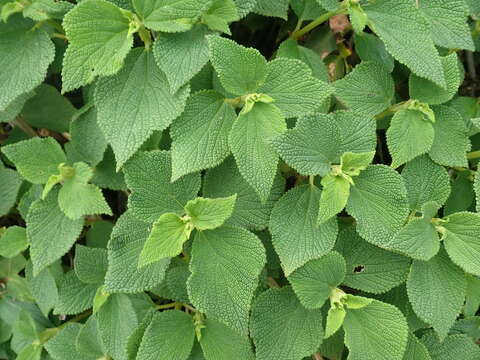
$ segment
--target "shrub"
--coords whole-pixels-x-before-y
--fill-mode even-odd
[[[480,152],[480,112],[478,72],[480,40],[480,3],[476,0],[143,0],[85,0],[81,1],[33,0],[0,0],[0,119],[1,123],[0,204],[0,353],[2,359],[39,360],[189,360],[300,360],[304,359],[395,360],[479,359],[480,317],[480,173],[476,170]]]

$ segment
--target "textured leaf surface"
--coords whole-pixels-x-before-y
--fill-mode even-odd
[[[77,276],[83,283],[102,284],[106,273],[108,264],[107,259],[107,252],[105,249],[93,248],[81,245],[77,245],[75,249],[74,269]]]
[[[212,198],[221,197],[226,197],[237,194],[235,205],[232,213],[225,223],[231,225],[243,227],[248,229],[261,230],[267,226],[274,203],[280,198],[284,191],[285,183],[283,177],[278,174],[275,176],[273,185],[269,197],[265,202],[261,202],[259,196],[241,175],[235,163],[234,159],[230,157],[217,167],[208,171],[204,179],[204,183],[203,187],[204,195]]]
[[[388,72],[392,72],[394,68],[394,60],[392,56],[387,52],[385,48],[385,44],[376,36],[372,34],[368,33],[363,33],[360,35],[355,33],[355,48],[357,53],[362,61],[374,62],[384,67]]]
[[[320,310],[307,310],[301,305],[290,286],[279,289],[270,289],[258,296],[253,306],[250,328],[251,333],[256,349],[257,360],[276,359],[295,360],[313,354],[321,344],[324,333],[322,326],[322,315]]]
[[[82,324],[76,323],[69,324],[58,333],[45,344],[45,348],[50,356],[55,360],[62,360],[68,357],[72,353],[72,349],[75,349],[75,344],[76,338],[83,327]],[[76,360],[93,360],[93,358],[86,355],[81,354],[77,353],[75,359]]]
[[[27,279],[29,288],[38,306],[44,315],[48,317],[48,314],[55,306],[58,300],[58,289],[55,276],[54,266],[42,270],[37,276],[33,277],[33,267],[30,261],[25,270],[25,278]]]
[[[254,92],[264,83],[267,76],[267,64],[265,58],[256,49],[243,47],[228,39],[215,36],[207,36],[210,53],[210,60],[219,77],[222,86],[228,91],[236,95],[245,95]]]
[[[143,51],[139,48],[132,51],[125,61],[125,65],[119,73],[114,76],[101,79],[96,87],[95,94],[95,102],[98,109],[98,122],[107,140],[113,148],[117,164],[117,171],[133,155],[155,130],[163,130],[171,124],[172,120],[179,116],[183,110],[189,93],[189,87],[183,87],[175,93],[171,92],[166,76],[158,67],[151,51]]]
[[[289,0],[257,0],[256,6],[253,10],[254,12],[265,16],[272,17],[278,17],[287,20],[287,13],[289,4]]]
[[[415,3],[409,0],[387,0],[370,4],[364,7],[366,13],[373,26],[375,32],[384,42],[387,50],[394,58],[408,67],[417,75],[431,80],[441,86],[445,86],[445,80],[440,60],[438,53],[430,36],[430,29],[427,21],[421,14],[419,10],[415,7]],[[398,38],[399,30],[403,36]]]
[[[278,136],[273,138],[270,142],[275,150],[277,151],[284,161],[300,173],[306,175],[326,175],[330,170],[331,163],[340,155],[341,141],[340,131],[334,118],[331,116],[323,114],[318,114],[314,116],[307,116],[299,119],[294,129],[290,129]]]
[[[265,82],[258,90],[260,93],[264,93],[270,96],[274,99],[274,103],[282,112],[286,118],[299,116],[313,113],[323,101],[332,94],[333,90],[329,84],[314,77],[309,67],[301,61],[295,59],[279,58],[268,63],[267,68],[267,76]]]
[[[2,151],[15,165],[19,173],[27,180],[35,184],[43,184],[47,182],[50,175],[58,173],[58,165],[66,161],[66,158],[59,144],[52,137],[42,138],[37,137],[32,139],[26,140],[10,145],[2,147]]]
[[[60,314],[73,315],[78,314],[92,307],[93,300],[99,284],[85,284],[76,275],[74,270],[71,270],[60,279],[58,287],[58,303],[55,305],[54,314]]]
[[[442,360],[457,359],[474,360],[480,357],[480,351],[477,344],[474,343],[471,338],[463,334],[451,335],[447,336],[442,342],[437,338],[433,332],[429,332],[422,337],[422,341],[428,349],[432,360]]]
[[[230,151],[228,144],[228,135],[236,118],[236,114],[233,108],[224,102],[224,98],[221,94],[211,91],[197,92],[189,98],[184,113],[174,121],[169,132],[172,138],[172,180],[174,181],[186,174],[205,169],[217,166],[229,155]]]
[[[370,62],[363,62],[356,66],[352,72],[334,83],[335,91],[335,95],[352,110],[357,113],[366,117],[372,117],[380,113],[384,110],[391,104],[394,94],[394,83],[390,74],[381,66],[376,63]]]
[[[168,212],[172,212],[180,215],[184,215],[184,207],[188,201],[195,198],[200,188],[200,177],[198,173],[191,174],[183,177],[175,182],[171,183],[171,169],[172,165],[170,152],[162,151],[153,151],[151,152],[139,152],[125,167],[124,171],[127,184],[132,193],[129,197],[128,207],[136,217],[143,221],[151,223],[155,221],[163,214]]]
[[[321,257],[327,253],[333,248],[336,238],[338,230],[337,219],[331,219],[317,227],[317,221],[320,195],[320,191],[317,187],[309,185],[302,185],[292,189],[284,195],[275,205],[272,212],[269,229],[272,235],[272,243],[281,260],[283,270],[287,276],[310,260]]]
[[[368,243],[364,240],[352,229],[344,229],[339,235],[335,248],[344,258],[346,262],[346,275],[343,283],[352,288],[373,293],[383,293],[404,282],[407,277],[410,265],[410,260],[403,256],[379,248]]]
[[[281,113],[278,108],[271,104],[257,103],[249,113],[245,114],[241,114],[234,123],[229,135],[229,145],[235,159],[240,172],[244,178],[254,189],[258,194],[263,203],[267,200],[272,188],[279,158],[271,146],[267,141],[267,139],[280,134],[286,130],[286,123]]]
[[[148,265],[139,269],[137,266],[139,257],[149,233],[149,225],[136,219],[130,211],[126,211],[118,220],[112,232],[111,239],[108,244],[108,268],[105,279],[105,290],[112,293],[121,292],[134,293],[152,289],[156,285],[164,279],[165,273],[171,259],[164,259],[153,264]]]
[[[38,200],[33,203],[30,208],[26,219],[27,229],[27,238],[31,244],[30,249],[30,254],[33,265],[33,271],[34,275],[39,274],[41,270],[48,266],[68,252],[80,234],[83,227],[83,219],[71,220],[63,213],[57,203],[58,192],[54,190],[49,193],[45,200]]]
[[[186,360],[190,354],[194,342],[195,334],[192,317],[185,313],[177,310],[173,310],[155,314],[152,321],[146,330],[140,347],[136,359],[141,360]]]
[[[318,224],[321,224],[330,219],[342,211],[346,205],[350,194],[350,184],[348,180],[340,176],[334,176],[327,174],[321,181],[322,187],[323,185],[320,201],[318,217]]]
[[[54,46],[47,33],[42,29],[37,29],[34,31],[29,31],[34,25],[34,23],[19,16],[15,16],[10,19],[8,23],[0,23],[0,52],[2,56],[0,60],[0,67],[2,70],[0,74],[0,88],[3,89],[0,96],[0,111],[4,111],[14,100],[38,86],[45,78],[49,64],[53,61],[55,52]]]
[[[257,285],[257,279],[266,261],[264,248],[261,242],[256,236],[244,229],[224,226],[213,230],[208,230],[197,233],[193,242],[192,257],[190,268],[192,274],[188,281],[188,289],[189,297],[195,307],[209,316],[227,325],[238,332],[246,335],[248,331],[248,316],[253,295]]]
[[[22,183],[22,179],[17,172],[11,169],[7,169],[0,165],[0,199],[3,199],[0,203],[0,216],[3,216],[7,214],[13,206],[15,204],[20,187]]]
[[[361,172],[360,176],[354,178],[354,186],[351,187],[349,200],[347,204],[347,209],[348,213],[355,217],[358,223],[357,228],[359,235],[372,244],[386,248],[388,247],[394,236],[400,229],[407,217],[409,210],[405,186],[404,182],[400,175],[390,168],[379,165],[374,165]]]
[[[236,195],[228,197],[211,199],[199,197],[194,200],[188,202],[185,208],[186,213],[190,218],[190,220],[197,230],[203,230],[214,229],[220,226],[231,216],[236,200]]]
[[[418,156],[429,151],[433,143],[435,134],[433,124],[426,118],[424,114],[416,110],[402,110],[395,113],[391,121],[391,124],[387,131],[387,142],[390,153],[392,157],[392,167],[396,168]]]
[[[466,288],[466,281],[465,276],[462,270],[452,263],[445,252],[442,249],[436,256],[427,262],[418,260],[414,260],[407,282],[407,287],[408,297],[414,311],[419,318],[431,325],[442,341],[444,340],[459,313],[464,301]]]
[[[361,116],[351,111],[336,111],[334,114],[336,120],[339,127],[342,140],[342,149],[341,154],[348,152],[357,153],[362,153],[374,151],[377,145],[376,128],[376,123],[373,117]]]
[[[98,76],[106,76],[116,74],[123,65],[124,60],[133,45],[133,35],[129,33],[129,20],[116,5],[103,0],[88,0],[80,3],[65,16],[63,23],[69,43],[68,47],[63,60],[62,75],[62,92],[64,93],[90,83]]]
[[[461,118],[461,116],[455,109],[440,105],[433,108],[436,120],[434,124],[435,135],[433,144],[429,152],[430,157],[436,162],[441,165],[455,167],[467,167],[466,152],[470,150],[470,142],[467,136],[467,131],[464,123]]]
[[[360,360],[383,359],[402,360],[407,345],[408,329],[407,323],[401,311],[392,305],[375,300],[373,300],[370,304],[359,309],[348,309],[343,325],[345,332],[345,343],[349,350],[349,359],[354,360]]]
[[[432,360],[427,349],[423,343],[414,335],[409,331],[406,350],[403,359],[406,360],[410,359],[423,360]]]
[[[336,252],[331,252],[318,259],[312,260],[299,268],[289,275],[288,279],[291,284],[293,289],[303,306],[308,309],[320,308],[330,296],[333,290],[342,283],[345,277],[346,269],[346,263],[342,256]]]

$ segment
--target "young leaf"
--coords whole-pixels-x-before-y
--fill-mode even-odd
[[[80,234],[83,227],[83,219],[72,220],[65,215],[58,205],[58,192],[54,188],[44,200],[38,200],[33,203],[30,208],[26,219],[27,237],[30,243],[30,254],[33,265],[33,270],[34,276],[38,275],[40,271],[68,252]]]
[[[199,197],[194,200],[191,200],[186,204],[185,209],[186,213],[194,227],[199,230],[203,230],[214,229],[222,225],[232,214],[237,195],[236,194],[229,197],[212,199]]]
[[[350,352],[349,357],[353,359],[382,359],[403,360],[407,344],[408,332],[408,326],[404,316],[401,311],[394,306],[374,299],[370,304],[359,309],[348,309],[345,317],[343,325],[345,332],[345,343]]]
[[[232,214],[225,222],[226,224],[243,227],[254,230],[263,230],[268,224],[270,218],[270,214],[275,203],[281,196],[284,192],[285,184],[284,178],[277,173],[275,177],[271,192],[266,202],[262,202],[257,194],[241,175],[237,167],[233,158],[230,157],[217,167],[208,171],[204,178],[203,191],[204,195],[211,198],[226,197],[237,194],[237,196]]]
[[[181,253],[184,243],[188,240],[191,230],[186,222],[176,214],[172,213],[165,213],[153,224],[152,229],[139,257],[138,263],[139,269],[149,264],[154,263],[162,259],[176,256]]]
[[[107,252],[105,249],[93,248],[77,244],[75,248],[74,269],[77,276],[83,283],[101,284],[103,283],[107,269],[108,264],[107,259]]]
[[[0,95],[0,112],[5,111],[10,104],[24,94],[31,91],[43,81],[47,74],[48,65],[54,60],[55,48],[46,31],[40,28],[32,30],[34,24],[31,20],[24,19],[19,15],[15,15],[7,22],[0,22],[0,52],[2,56],[0,60],[0,67],[2,70],[0,76],[0,87],[2,91]]]
[[[391,124],[387,131],[387,142],[390,153],[392,157],[392,162],[391,167],[396,168],[412,159],[429,151],[433,143],[435,134],[433,125],[429,119],[427,119],[425,115],[419,111],[406,109],[396,112],[391,121]]]
[[[335,94],[340,100],[343,103],[356,113],[366,117],[372,117],[384,111],[391,103],[395,92],[393,79],[389,72],[384,69],[381,65],[373,62],[362,62],[354,68],[354,70],[343,78],[334,82]]]
[[[141,360],[187,360],[194,344],[195,334],[193,321],[191,316],[178,310],[173,310],[155,314],[143,337],[136,359]]]
[[[331,219],[319,226],[317,226],[319,203],[321,192],[317,187],[309,185],[303,185],[295,187],[286,193],[274,206],[271,216],[269,228],[272,235],[272,242],[275,249],[280,258],[285,275],[288,276],[296,269],[302,266],[310,260],[318,258],[326,254],[333,248],[338,231],[337,219]]]
[[[387,51],[397,60],[408,67],[417,75],[428,79],[436,83],[442,87],[446,86],[445,80],[439,54],[430,36],[430,29],[427,21],[416,7],[414,2],[407,0],[385,0],[369,4],[363,8],[369,19],[369,25],[385,44]],[[400,31],[402,36],[398,37]]]
[[[2,151],[10,161],[14,163],[18,171],[26,180],[35,184],[43,184],[47,182],[50,175],[58,173],[58,165],[65,162],[66,158],[59,144],[52,137],[42,138],[37,137],[32,139],[21,141],[11,145],[3,146]]]
[[[206,24],[210,29],[219,31],[231,35],[229,27],[229,23],[235,21],[239,20],[237,9],[234,0],[213,0],[212,6],[203,14],[202,18],[202,22]]]
[[[409,299],[413,309],[418,317],[432,326],[442,342],[444,340],[458,315],[465,299],[466,281],[463,271],[451,262],[444,250],[441,250],[436,256],[428,261],[415,260],[412,265],[410,273],[407,282],[407,291]]]
[[[170,152],[162,151],[154,151],[150,152],[138,152],[126,165],[124,171],[127,184],[132,193],[129,197],[128,203],[128,207],[137,218],[145,222],[152,223],[158,219],[162,214],[170,212],[180,215],[184,215],[184,207],[188,201],[195,198],[200,188],[200,177],[198,173],[189,174],[176,181],[171,184],[171,171],[172,165]]]
[[[206,91],[196,93],[189,98],[184,113],[174,121],[169,132],[172,138],[172,181],[175,181],[184,175],[197,171],[217,166],[229,155],[230,151],[228,144],[228,135],[236,118],[236,114],[232,106],[226,103],[224,97],[220,94],[213,91]]]
[[[265,263],[265,251],[261,242],[256,236],[244,229],[224,226],[213,230],[198,231],[193,241],[192,258],[190,265],[191,275],[187,284],[189,297],[194,305],[198,310],[228,326],[240,334],[247,335],[248,331],[248,316],[252,299],[257,285],[258,277]]]
[[[318,115],[306,116],[299,119],[294,129],[290,129],[270,140],[273,147],[279,154],[285,162],[291,166],[300,173],[306,175],[318,175],[325,176],[330,170],[331,163],[335,161],[340,154],[341,138],[340,132],[335,120],[332,116],[324,114],[316,114]]]
[[[189,87],[185,86],[175,93],[171,92],[166,76],[158,67],[151,51],[144,51],[138,47],[126,58],[124,67],[119,73],[111,77],[100,79],[95,90],[95,101],[98,111],[98,123],[115,154],[118,171],[123,165],[140,147],[152,134],[156,130],[162,130],[168,127],[174,119],[182,113],[189,93]],[[133,93],[129,90],[133,88],[137,90]]]
[[[18,226],[9,226],[4,233],[0,233],[0,256],[11,258],[15,257],[23,251],[27,249],[29,245],[26,234],[26,229],[22,227]]]
[[[277,172],[278,156],[274,151],[271,145],[267,141],[267,139],[280,134],[286,130],[286,123],[279,109],[273,105],[259,102],[255,104],[252,110],[245,114],[240,114],[234,123],[229,135],[229,145],[235,159],[240,172],[246,181],[252,186],[259,196],[262,202],[266,201],[270,194],[276,172]]]
[[[65,16],[63,24],[69,44],[63,60],[62,75],[62,94],[90,83],[98,76],[106,76],[115,74],[120,70],[133,44],[133,34],[129,31],[130,20],[119,7],[109,2],[102,0],[87,0],[78,4]]]
[[[322,191],[319,204],[319,209],[317,222],[319,226],[324,223],[342,211],[347,204],[350,193],[350,182],[342,176],[335,176],[328,174],[321,179]]]
[[[468,273],[475,275],[480,276],[480,219],[480,215],[476,213],[466,212],[460,212],[448,216],[444,219],[448,221],[442,225],[446,230],[444,234],[443,240],[445,248],[452,261],[463,269]]]
[[[296,270],[289,275],[288,279],[291,284],[293,289],[303,306],[308,309],[321,308],[325,302],[330,296],[333,290],[341,284],[345,278],[346,268],[345,260],[338,252],[331,252],[318,259],[312,260]]]
[[[219,77],[222,86],[228,91],[236,95],[244,95],[255,92],[265,81],[267,76],[267,63],[265,59],[256,49],[243,47],[228,39],[210,35],[207,38],[210,51],[210,60]]]
[[[357,220],[357,231],[364,239],[373,244],[384,248],[388,248],[395,235],[403,225],[409,212],[409,209],[405,186],[403,179],[399,174],[392,169],[382,165],[371,165],[365,170],[361,172],[359,176],[355,177],[354,184],[350,189],[350,196],[347,205],[347,212]]]
[[[278,359],[297,359],[308,356],[316,352],[322,341],[324,333],[322,326],[322,314],[319,309],[311,310],[305,309],[298,300],[290,287],[284,287],[280,289],[272,288],[259,295],[254,303],[250,323],[250,332],[256,348],[257,360]]]
[[[344,258],[346,262],[346,275],[343,284],[349,287],[376,294],[383,293],[406,281],[410,265],[410,259],[405,257],[372,245],[365,241],[356,233],[354,229],[346,229],[340,232],[335,248]]]
[[[342,327],[344,319],[346,315],[346,310],[342,307],[330,307],[327,314],[325,333],[324,339],[326,339],[330,337],[338,331]],[[343,340],[342,343],[343,346]]]
[[[299,60],[280,57],[268,63],[267,68],[267,76],[264,84],[258,90],[258,92],[266,94],[274,99],[274,103],[282,112],[286,118],[296,117],[313,113],[319,106],[324,101],[333,93],[333,88],[325,82],[313,77],[312,72],[306,64]]]
[[[105,291],[112,293],[122,292],[131,293],[135,293],[150,290],[164,279],[165,272],[171,262],[169,257],[138,269],[138,259],[146,241],[150,230],[149,225],[135,218],[130,209],[118,219],[112,232],[110,240],[108,244],[108,268],[105,279]]]

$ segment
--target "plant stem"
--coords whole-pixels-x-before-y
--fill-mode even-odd
[[[53,38],[57,38],[62,39],[66,41],[68,41],[67,37],[66,36],[66,35],[54,32],[52,35]]]
[[[309,177],[309,183],[312,187],[314,184],[314,177],[315,176],[311,175]]]
[[[468,160],[472,160],[480,158],[480,150],[476,150],[478,151],[475,151],[467,153],[467,158]]]
[[[14,127],[18,127],[28,135],[31,137],[37,137],[38,135],[34,129],[19,116],[18,116],[13,120],[12,119],[11,123]]]
[[[172,302],[174,303],[171,303],[159,305],[156,306],[156,309],[159,310],[174,308],[177,306],[177,302]]]
[[[408,101],[404,101],[396,104],[390,105],[387,109],[380,113],[375,116],[376,121],[377,120],[380,120],[386,117],[390,116],[403,109],[407,107],[408,107],[409,102]]]
[[[290,38],[297,40],[307,33],[328,20],[333,16],[336,15],[343,13],[345,11],[342,9],[334,12],[328,12],[320,16],[308,24],[304,27],[295,31],[291,34]]]

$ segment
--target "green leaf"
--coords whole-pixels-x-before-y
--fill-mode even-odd
[[[160,313],[156,313],[144,334],[136,359],[141,360],[169,360],[173,359],[180,360],[187,360],[191,352],[195,337],[194,324],[191,316],[178,310],[173,310]]]
[[[278,108],[271,104],[261,103],[256,103],[252,110],[245,114],[240,114],[234,123],[229,135],[229,145],[235,159],[240,172],[246,181],[252,186],[259,196],[262,202],[265,202],[268,198],[272,188],[279,158],[273,150],[272,146],[268,143],[267,139],[280,134],[286,130],[286,124],[283,116]]]
[[[100,163],[96,165],[94,175],[91,182],[103,188],[114,190],[126,190],[127,187],[125,183],[123,171],[116,172],[116,164],[113,151],[109,146],[104,154],[104,158]]]
[[[452,99],[452,98],[457,92],[463,80],[463,74],[460,69],[456,52],[445,57],[441,57],[441,61],[445,76],[446,84],[446,89],[445,89],[434,83],[426,79],[417,76],[413,74],[410,75],[409,82],[409,87],[410,97],[431,105],[436,105],[444,103]]]
[[[431,222],[429,218],[421,218],[417,219],[414,219],[402,228],[390,245],[392,249],[396,250],[415,259],[427,261],[437,254],[440,248],[440,240],[435,227]]]
[[[45,348],[50,356],[55,360],[62,360],[70,357],[75,348],[76,339],[78,335],[83,328],[83,325],[78,323],[69,323],[45,344]],[[75,353],[75,360],[92,360],[92,358],[86,355]]]
[[[235,120],[236,114],[232,106],[224,102],[224,97],[220,94],[213,91],[202,91],[191,96],[188,100],[185,110],[181,116],[174,121],[169,132],[172,138],[172,180],[174,181],[186,174],[205,169],[217,166],[230,154],[230,150],[228,146],[228,135]]]
[[[58,284],[58,300],[55,306],[53,313],[57,315],[61,314],[68,315],[73,315],[78,314],[92,307],[93,301],[99,284],[85,284],[78,278],[74,270],[71,270],[63,275]]]
[[[67,253],[75,242],[83,227],[83,219],[72,220],[65,215],[57,204],[58,192],[54,188],[44,200],[38,200],[33,203],[30,208],[26,219],[27,237],[30,243],[30,254],[33,265],[33,272],[34,276],[38,275],[40,271]]]
[[[456,175],[452,182],[451,191],[450,195],[445,205],[444,210],[444,216],[452,214],[457,212],[466,211],[473,209],[473,204],[475,196],[474,185],[470,171],[459,171]]]
[[[41,360],[42,351],[42,347],[41,345],[32,343],[21,350],[16,358],[18,360]]]
[[[0,60],[0,67],[2,71],[0,75],[0,87],[2,90],[0,97],[0,111],[6,110],[9,105],[19,97],[26,93],[31,91],[41,83],[46,77],[48,67],[54,58],[55,52],[54,46],[47,32],[42,29],[37,29],[34,31],[30,31],[34,25],[32,21],[24,19],[19,15],[15,15],[10,19],[8,23],[0,23],[0,52],[2,56]]]
[[[287,14],[288,10],[289,2],[288,0],[257,0],[256,6],[252,11],[256,13],[264,16],[273,17],[278,17],[287,20]]]
[[[337,0],[316,0],[318,4],[319,4],[325,9],[329,11],[334,11],[338,9],[340,5],[339,1]]]
[[[302,174],[307,175],[318,175],[325,176],[330,170],[331,163],[340,155],[341,137],[339,129],[335,120],[332,116],[324,114],[319,114],[300,118],[297,122],[296,126],[271,139],[270,143],[286,163]]]
[[[135,293],[150,290],[164,279],[165,273],[170,261],[169,257],[141,268],[137,267],[140,254],[147,239],[150,229],[148,224],[138,220],[133,215],[130,209],[117,220],[108,245],[108,268],[105,279],[105,291],[112,293],[122,292],[131,293]]]
[[[26,234],[26,229],[22,227],[18,226],[9,226],[4,233],[0,233],[0,256],[12,258],[19,254],[23,251],[27,249],[29,245]]]
[[[77,276],[83,283],[102,284],[104,280],[108,265],[107,258],[107,252],[105,249],[93,248],[77,244],[75,248],[74,269]]]
[[[205,359],[210,360],[228,360],[237,358],[244,360],[254,360],[255,356],[252,350],[250,341],[247,336],[242,335],[212,318],[205,319],[205,327],[202,331],[202,335],[200,339],[200,344],[205,357],[193,358],[193,357],[188,360],[201,360]]]
[[[156,314],[156,310],[153,308],[146,313],[141,321],[132,333],[128,336],[127,341],[126,349],[127,355],[127,360],[136,360],[139,349],[147,328],[150,324],[154,315]]]
[[[414,311],[419,318],[431,325],[442,341],[444,340],[458,315],[464,302],[466,287],[466,280],[463,271],[451,262],[444,250],[441,250],[436,256],[428,261],[415,260],[412,265],[410,273],[407,282],[407,287],[408,297]]]
[[[184,244],[189,238],[191,230],[185,221],[177,215],[173,213],[165,213],[153,224],[152,229],[139,257],[138,264],[139,268],[140,268],[163,259],[176,256],[181,253]]]
[[[109,239],[113,228],[114,224],[108,221],[104,220],[98,220],[93,223],[90,228],[85,235],[86,241],[86,245],[93,248],[106,248]]]
[[[446,230],[443,238],[445,248],[452,261],[463,269],[468,273],[475,275],[480,276],[480,265],[479,261],[480,255],[480,215],[476,213],[466,212],[460,212],[448,216],[444,219],[448,221],[442,225]]]
[[[184,108],[189,92],[189,87],[185,86],[175,93],[171,92],[166,76],[158,67],[151,51],[143,51],[140,47],[132,51],[125,61],[125,65],[120,72],[114,76],[100,79],[95,90],[95,101],[98,111],[98,123],[115,154],[118,171],[123,165],[140,147],[152,134],[156,130],[163,130],[169,126],[173,120],[180,115]],[[135,92],[130,92],[133,87]]]
[[[364,9],[369,19],[369,25],[385,44],[387,51],[397,60],[408,67],[417,75],[428,79],[443,87],[446,85],[442,67],[439,55],[430,36],[430,28],[427,21],[416,7],[414,2],[407,0],[386,0],[368,4]],[[397,35],[401,33],[401,38]]]
[[[133,4],[136,11],[143,19],[143,24],[150,29],[157,31],[168,32],[181,32],[188,31],[193,25],[203,12],[207,10],[211,4],[211,0],[133,0]]]
[[[354,70],[343,78],[334,82],[335,94],[339,99],[343,103],[356,113],[366,117],[372,117],[382,112],[391,104],[395,91],[393,79],[389,72],[382,66],[373,62],[362,62],[354,68]]]
[[[435,135],[433,143],[429,153],[432,160],[441,165],[453,167],[467,167],[466,152],[470,150],[470,141],[467,134],[467,130],[464,122],[460,114],[452,108],[441,105],[433,108],[436,120],[434,124]]]
[[[50,267],[43,269],[37,276],[33,277],[33,267],[31,262],[28,263],[25,269],[25,278],[27,279],[29,288],[38,306],[46,318],[49,313],[54,307],[58,301],[58,289],[56,280],[59,276],[55,273],[61,270],[59,262],[54,264]]]
[[[361,116],[351,111],[336,111],[334,114],[336,120],[339,127],[342,140],[342,147],[341,154],[348,152],[357,153],[365,153],[375,151],[377,144],[377,140],[376,129],[377,125],[374,118],[366,116]]]
[[[372,245],[365,241],[356,233],[354,229],[346,229],[340,232],[335,248],[344,258],[346,262],[346,275],[343,284],[349,287],[376,294],[383,293],[402,283],[406,280],[409,270],[411,260],[406,257],[387,251]]]
[[[78,4],[65,16],[63,24],[69,43],[63,60],[62,75],[62,94],[90,83],[98,76],[107,76],[115,74],[122,68],[125,59],[133,44],[133,35],[129,30],[130,21],[121,9],[109,2],[102,0],[86,0]]]
[[[248,332],[248,317],[250,306],[257,284],[258,278],[266,261],[264,248],[261,242],[256,236],[244,229],[225,226],[213,230],[197,231],[193,244],[190,268],[192,273],[188,281],[188,293],[192,303],[198,310],[230,327],[245,336]]]
[[[91,315],[87,320],[84,325],[79,331],[75,341],[75,346],[78,353],[87,356],[92,357],[96,359],[100,358],[105,355],[105,350],[100,338],[97,322],[96,315]]]
[[[5,122],[10,122],[19,114],[23,107],[26,101],[30,98],[36,94],[33,90],[29,92],[23,93],[15,98],[15,99],[8,104],[4,110],[0,111],[0,123]]]
[[[392,169],[382,165],[371,165],[365,170],[361,172],[359,176],[355,177],[354,184],[350,189],[350,196],[347,205],[347,212],[357,220],[357,231],[364,239],[373,244],[384,248],[388,248],[395,235],[402,227],[409,213],[409,209],[405,186],[403,179],[399,174]]]
[[[341,157],[341,172],[346,175],[351,176],[357,176],[370,165],[375,155],[375,151],[370,151],[372,152],[356,153],[348,152],[344,153]]]
[[[191,200],[186,204],[185,209],[186,213],[194,227],[198,230],[205,230],[219,228],[232,214],[236,199],[236,194],[229,197],[211,199],[199,197],[194,200]]]
[[[344,281],[346,270],[346,263],[342,256],[336,252],[331,252],[318,259],[312,260],[296,270],[289,275],[288,279],[291,284],[293,289],[303,306],[308,309],[321,308],[327,299],[331,296],[332,290],[339,286]]]
[[[402,360],[407,346],[408,330],[408,326],[404,316],[395,306],[377,300],[373,300],[370,304],[359,309],[348,309],[343,325],[345,332],[345,343],[349,350],[349,359],[354,360],[366,359],[364,360],[379,359]]]
[[[30,182],[37,184],[43,184],[47,182],[50,175],[58,173],[58,165],[65,162],[66,158],[59,144],[52,137],[42,138],[36,137],[31,139],[18,142],[12,145],[2,146],[2,152],[6,155],[8,159],[14,163],[20,175]]]
[[[346,315],[346,310],[342,307],[332,307],[328,310],[326,322],[325,334],[324,338],[326,339],[330,337],[334,334],[340,329],[343,324],[344,319]],[[342,346],[343,344],[343,335],[342,337]]]
[[[441,166],[434,163],[427,155],[417,157],[413,160],[408,162],[401,172],[404,179],[411,210],[421,210],[422,206],[427,203],[433,201],[442,206],[448,198],[450,193],[450,178],[446,170]]]
[[[427,349],[423,343],[414,335],[409,331],[406,350],[403,359],[406,360],[410,359],[423,360],[432,360]]]
[[[227,91],[237,95],[244,95],[255,92],[265,81],[267,77],[267,63],[265,59],[256,49],[243,47],[231,40],[217,36],[209,35],[207,39],[210,52],[210,60],[219,77],[221,84]]]
[[[316,352],[322,341],[324,333],[322,326],[322,314],[319,309],[311,310],[305,309],[298,300],[290,287],[284,287],[280,289],[272,288],[259,295],[254,303],[250,323],[250,330],[256,349],[257,360],[276,359],[298,359],[309,356]]]
[[[83,162],[73,164],[74,176],[65,179],[58,195],[58,202],[61,209],[70,219],[75,220],[80,218],[85,215],[105,214],[112,215],[112,211],[106,201],[100,188],[87,182],[93,177],[93,172],[91,168]]]
[[[71,10],[74,6],[73,4],[66,1],[42,0],[36,0],[23,10],[23,15],[37,21],[44,21],[50,19],[57,19],[61,20],[68,11]]]
[[[321,193],[317,187],[309,185],[297,186],[287,192],[275,205],[272,212],[270,222],[269,229],[272,235],[272,242],[275,249],[280,258],[285,275],[288,276],[296,269],[302,266],[310,260],[318,258],[326,254],[333,248],[338,231],[337,219],[333,218],[317,227],[317,223],[319,204]]]
[[[391,73],[394,68],[394,60],[391,55],[387,52],[385,48],[385,44],[379,38],[372,34],[368,33],[364,33],[360,34],[355,34],[354,39],[356,52],[363,62],[374,62],[382,66],[386,70]]]
[[[319,226],[324,223],[342,211],[346,205],[350,194],[350,182],[346,179],[344,177],[328,174],[321,179],[322,191],[319,203],[319,209],[317,222]]]
[[[208,43],[205,36],[209,33],[205,26],[196,26],[187,32],[170,34],[166,33],[156,39],[153,46],[153,50],[154,56],[159,68],[163,71],[173,92],[177,91],[197,74],[208,61],[209,57]]]
[[[212,6],[203,14],[202,18],[202,22],[206,24],[210,29],[219,31],[231,35],[229,27],[229,23],[235,21],[239,20],[237,9],[234,0],[213,0]]]
[[[284,192],[285,184],[283,177],[278,174],[275,176],[271,192],[268,198],[265,202],[261,202],[260,198],[241,175],[237,167],[233,158],[230,157],[217,167],[208,171],[204,177],[203,194],[209,198],[226,197],[237,194],[235,205],[232,214],[225,222],[226,224],[243,227],[254,230],[263,230],[268,224],[270,218],[270,214],[274,205]]]
[[[456,334],[447,336],[443,341],[439,341],[438,337],[433,332],[429,332],[422,337],[422,341],[425,345],[429,352],[432,360],[446,360],[455,359],[476,360],[480,355],[480,351],[477,344],[472,339],[465,335]]]
[[[184,207],[188,201],[195,198],[200,188],[200,177],[198,173],[187,175],[172,183],[170,182],[172,165],[170,152],[162,151],[154,151],[150,152],[138,152],[126,165],[124,171],[127,184],[132,193],[129,197],[128,203],[128,207],[137,218],[146,222],[152,223],[158,219],[162,214],[170,212],[180,215],[184,215]]]
[[[234,0],[236,4],[239,16],[242,18],[252,11],[255,6],[256,6],[257,0]]]
[[[474,51],[475,47],[472,38],[471,32],[467,22],[468,21],[469,9],[464,0],[427,0],[418,3],[420,11],[430,24],[431,32],[431,37],[436,45],[444,48],[463,49]]]
[[[333,89],[329,84],[314,77],[310,68],[304,62],[294,59],[284,58],[280,57],[272,61],[267,64],[267,74],[265,82],[258,90],[258,92],[267,94],[274,99],[274,105],[280,109],[286,118],[295,117],[311,114],[333,93]]]
[[[424,114],[419,111],[406,109],[396,112],[391,121],[391,124],[387,131],[387,142],[389,151],[392,157],[392,162],[391,167],[395,169],[418,156],[428,152],[432,146],[435,134],[433,125],[430,120],[426,118]]]

